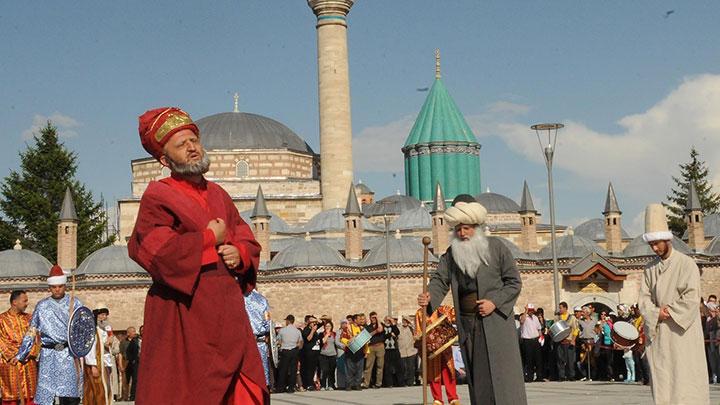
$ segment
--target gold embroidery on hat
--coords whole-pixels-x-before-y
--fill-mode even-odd
[[[160,126],[155,134],[156,141],[160,143],[166,136],[169,132],[176,128],[193,123],[192,119],[188,116],[183,114],[169,114],[168,117],[162,125]]]

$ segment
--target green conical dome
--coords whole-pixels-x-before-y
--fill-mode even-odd
[[[477,143],[475,136],[448,92],[441,79],[436,79],[427,97],[406,141],[405,146],[434,142],[460,142]]]
[[[438,66],[435,81],[423,105],[402,149],[405,156],[405,168],[406,194],[428,202],[432,200],[436,184],[441,185],[447,199],[452,200],[458,194],[476,195],[481,191],[480,178],[480,163],[479,156],[480,146],[465,119],[440,79]]]

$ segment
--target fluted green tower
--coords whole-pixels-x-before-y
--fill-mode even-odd
[[[404,154],[406,194],[427,202],[433,200],[433,193],[436,184],[440,183],[447,199],[452,200],[459,194],[477,195],[481,192],[480,159],[479,155],[481,147],[441,80],[439,51],[436,49],[436,78],[402,150]]]

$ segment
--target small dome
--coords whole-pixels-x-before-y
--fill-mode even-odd
[[[416,208],[421,207],[421,202],[416,197],[401,195],[393,195],[384,198],[371,204],[364,206],[363,209],[364,214],[369,217],[383,215],[386,211],[395,215],[399,215],[409,210]]]
[[[338,251],[319,241],[313,240],[307,240],[298,238],[296,241],[277,253],[268,266],[269,269],[278,269],[296,267],[327,266],[339,266],[348,264]]]
[[[200,131],[203,146],[208,150],[261,149],[284,149],[311,154],[315,153],[304,140],[283,124],[270,118],[255,114],[238,112],[225,112],[205,117],[195,121]]]
[[[476,200],[487,209],[488,213],[516,213],[520,210],[520,206],[513,200],[500,194],[490,192],[486,192],[475,196]]]
[[[147,273],[144,269],[129,257],[127,246],[122,246],[112,245],[98,250],[89,255],[78,267],[76,273],[79,275],[83,274],[90,275],[131,274]]]
[[[47,277],[52,264],[45,258],[39,254],[30,250],[20,249],[16,250],[6,250],[0,252],[0,278],[44,277]]]
[[[607,256],[607,252],[593,241],[574,234],[569,234],[556,239],[556,252],[558,258],[582,258],[594,252],[602,256]],[[552,245],[548,244],[541,249],[539,253],[539,257],[545,259],[552,258]]]
[[[595,218],[584,222],[576,227],[574,231],[575,235],[583,237],[590,240],[596,241],[601,240],[605,240],[605,220],[601,218]],[[629,238],[629,234],[624,230],[626,229],[621,228],[621,237],[625,239],[625,238]]]
[[[270,220],[270,231],[274,233],[285,233],[291,231],[291,227],[281,218],[277,214],[270,212],[271,217]],[[249,225],[251,225],[252,221],[251,217],[252,213],[252,209],[240,212],[242,219]]]
[[[521,249],[515,244],[511,241],[505,238],[501,237],[496,237],[507,247],[508,247],[512,254],[513,258],[517,259],[522,258],[528,258],[528,255],[521,251]]]
[[[432,229],[432,217],[426,208],[421,206],[422,207],[413,208],[402,213],[390,226],[390,231],[401,230],[407,230]]]
[[[648,243],[643,240],[642,235],[640,235],[632,240],[623,251],[623,255],[626,257],[634,257],[655,256],[655,254],[650,247]],[[692,250],[683,241],[676,237],[673,237],[672,246],[680,252],[686,254],[692,254]]]
[[[342,231],[345,229],[345,219],[343,216],[344,208],[336,208],[334,209],[326,210],[319,213],[312,217],[308,223],[304,225],[303,229],[305,232],[309,232]],[[372,223],[364,217],[361,219],[364,230],[378,231],[382,229]]]
[[[387,242],[389,249],[389,259],[390,263],[398,264],[415,263],[423,263],[423,246],[416,238],[399,238],[391,237]],[[383,240],[377,242],[369,251],[362,262],[364,266],[374,266],[387,263],[386,250],[386,242]],[[437,262],[437,258],[430,253],[428,261]]]
[[[370,194],[374,194],[374,190],[373,192],[365,183],[360,182],[359,183],[355,185],[355,190],[357,194],[366,194],[364,195]]]
[[[720,214],[714,213],[703,217],[703,225],[704,229],[705,237],[714,237],[720,235]],[[681,239],[686,240],[688,238],[687,229]]]
[[[708,255],[720,256],[720,236],[715,236],[710,242],[704,250],[704,253]]]

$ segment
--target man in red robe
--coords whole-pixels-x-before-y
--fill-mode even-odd
[[[244,304],[243,292],[251,292],[255,285],[260,248],[247,224],[242,220],[229,195],[219,186],[203,178],[211,163],[201,144],[199,130],[187,113],[177,108],[167,107],[148,111],[140,117],[139,131],[143,147],[163,165],[171,169],[171,177],[150,183],[142,198],[134,231],[128,243],[129,255],[152,275],[153,283],[146,299],[144,320],[145,330],[139,365],[136,404],[214,404],[237,405],[270,403],[262,366]]]

